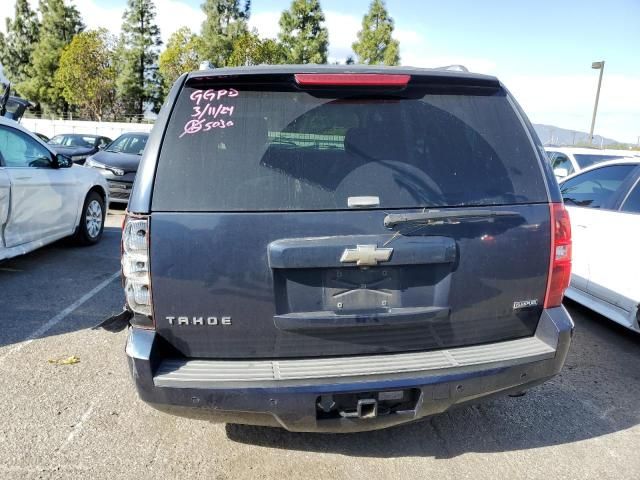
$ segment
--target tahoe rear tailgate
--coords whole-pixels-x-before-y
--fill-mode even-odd
[[[532,335],[540,318],[546,287],[551,243],[548,198],[540,165],[532,144],[504,91],[496,85],[432,85],[429,78],[412,78],[406,85],[346,86],[302,86],[292,77],[274,79],[192,80],[181,91],[166,132],[156,174],[150,228],[151,278],[155,326],[160,335],[184,356],[208,358],[286,358],[416,351],[486,343]],[[386,216],[430,212],[460,212],[427,221],[408,220],[385,226]]]
[[[489,223],[430,226],[429,235],[402,236],[385,246],[394,250],[390,261],[366,268],[339,263],[344,250],[366,244],[383,248],[392,236],[383,226],[384,212],[207,214],[197,213],[187,215],[153,213],[151,225],[151,266],[155,319],[158,332],[186,356],[222,358],[291,357],[375,353],[435,349],[490,342],[532,335],[540,317],[546,285],[549,253],[549,211],[547,205],[517,206],[518,217],[505,217]],[[270,265],[278,245],[290,243],[289,253],[299,258]],[[537,305],[514,309],[514,302],[535,300]],[[217,325],[206,325],[209,317],[216,317]],[[222,325],[222,317],[231,317],[231,325]],[[386,312],[397,313],[395,323],[393,316],[384,318]]]

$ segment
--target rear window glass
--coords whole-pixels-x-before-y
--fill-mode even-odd
[[[503,91],[489,95],[433,93],[410,90],[399,96],[379,96],[341,92],[317,94],[280,87],[269,89],[247,86],[211,85],[206,88],[184,87],[171,115],[161,150],[153,195],[153,209],[168,211],[232,211],[331,210],[348,208],[348,197],[378,196],[381,209],[544,202],[548,198],[534,149]]]

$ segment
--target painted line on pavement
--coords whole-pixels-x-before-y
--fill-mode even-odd
[[[94,403],[91,403],[87,410],[83,414],[78,422],[74,426],[65,441],[62,445],[58,450],[62,450],[66,448],[82,430],[86,421],[88,420],[93,411],[94,407]]]
[[[40,337],[69,315],[79,307],[85,303],[97,294],[107,286],[114,280],[120,276],[120,271],[117,271],[91,290],[53,317],[31,334],[23,341],[7,351],[4,355],[0,356],[0,364],[9,356],[19,351],[36,339]]]

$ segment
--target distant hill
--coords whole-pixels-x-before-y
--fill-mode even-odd
[[[566,129],[550,125],[534,124],[534,127],[540,139],[544,145],[552,144],[555,145],[573,145],[581,143],[588,143],[589,134],[585,132]],[[594,135],[593,144],[595,146],[603,146],[621,143],[613,139],[602,137],[598,135]]]

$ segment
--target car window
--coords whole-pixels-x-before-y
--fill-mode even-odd
[[[146,145],[147,140],[147,136],[132,136],[128,145],[124,153],[128,153],[140,155],[142,154]]]
[[[23,99],[16,97],[11,97],[11,96],[7,98],[5,106],[5,110],[4,117],[17,121],[20,121],[26,109],[30,106],[29,102]]]
[[[121,152],[125,145],[128,141],[128,135],[124,135],[119,137],[115,140],[108,146],[107,151],[114,152]]]
[[[560,169],[567,169],[567,175],[574,173],[574,169],[572,164],[569,158],[565,154],[558,152],[549,152],[552,168],[553,170]]]
[[[600,168],[586,172],[566,181],[561,184],[561,193],[565,203],[570,205],[594,208],[602,208],[613,196],[630,173],[636,167],[633,165],[613,165]]]
[[[82,147],[88,147],[86,148],[94,147],[96,143],[96,137],[86,136],[70,136],[67,145],[71,146]]]
[[[49,151],[39,143],[22,132],[6,127],[0,126],[0,154],[4,166],[9,167],[49,167],[51,164],[51,155]]]
[[[108,146],[107,151],[119,153],[123,153],[141,155],[146,145],[148,137],[147,135],[122,135]]]
[[[71,135],[60,135],[52,138],[48,143],[52,144],[70,147],[85,147],[89,148],[93,147],[96,143],[96,137],[91,136]]]
[[[604,155],[582,154],[573,154],[576,160],[581,169],[584,169],[590,166],[606,161],[612,160],[616,160],[625,157],[617,155]]]
[[[637,182],[635,186],[629,194],[626,199],[621,209],[622,211],[632,213],[640,213],[640,182]]]
[[[379,197],[379,208],[405,208],[542,202],[547,200],[544,181],[535,151],[505,94],[428,92],[418,87],[405,97],[367,96],[337,90],[316,95],[278,84],[274,88],[246,87],[241,92],[230,86],[215,85],[215,89],[188,87],[183,89],[172,114],[160,155],[153,198],[154,208],[161,210],[228,211],[336,210],[348,208],[348,197],[370,196]],[[233,93],[221,102],[204,100],[216,91]]]

